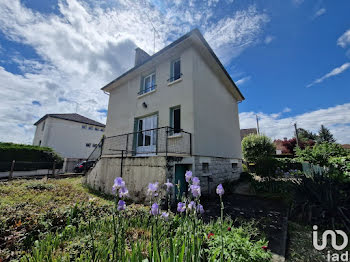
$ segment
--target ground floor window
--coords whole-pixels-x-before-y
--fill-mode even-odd
[[[170,108],[170,127],[172,127],[172,133],[176,134],[181,132],[181,110],[179,105],[178,107]]]

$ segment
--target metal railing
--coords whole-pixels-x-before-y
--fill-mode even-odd
[[[138,92],[138,96],[139,95],[145,94],[152,91],[156,89],[157,85],[153,85],[149,87],[141,90],[141,91]]]
[[[181,73],[176,75],[172,77],[171,77],[166,81],[170,83],[172,83],[170,82],[176,81],[176,80],[181,78],[183,74]]]
[[[104,138],[95,149],[87,160],[96,160],[103,155],[111,155],[127,157],[128,156],[149,156],[153,155],[174,156],[192,155],[192,134],[181,129],[177,130],[171,127],[161,127],[159,128],[149,129],[131,133],[108,137]]]

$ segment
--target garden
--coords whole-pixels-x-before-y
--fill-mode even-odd
[[[80,177],[62,179],[16,180],[0,183],[0,261],[239,261],[261,262],[271,261],[276,243],[282,242],[280,237],[274,238],[282,230],[280,226],[284,217],[288,215],[288,234],[286,258],[288,262],[324,261],[329,247],[321,252],[314,249],[312,243],[312,225],[318,225],[319,229],[339,229],[349,232],[350,223],[349,219],[350,159],[349,152],[333,141],[317,141],[304,147],[295,147],[293,157],[279,158],[274,155],[275,149],[271,140],[264,135],[252,135],[245,138],[242,143],[245,162],[240,180],[235,182],[230,181],[216,186],[215,194],[208,199],[201,196],[200,180],[189,171],[185,173],[189,191],[187,195],[172,195],[173,189],[178,186],[171,183],[160,184],[155,181],[147,186],[149,203],[143,205],[133,203],[128,200],[128,190],[122,178],[116,176],[113,187],[114,196],[104,195],[83,185]],[[247,184],[253,196],[245,197],[234,194],[237,187],[242,184]],[[263,213],[273,207],[274,203],[279,203],[274,211]],[[237,208],[240,206],[250,206],[250,210]],[[175,203],[170,205],[172,197]]]

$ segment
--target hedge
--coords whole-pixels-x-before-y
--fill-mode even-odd
[[[63,158],[60,156],[49,147],[42,147],[30,145],[7,143],[0,142],[0,171],[8,171],[11,164],[14,159],[17,163],[18,162],[15,166],[15,170],[32,170],[46,168],[52,168],[52,163],[55,161],[57,164],[57,168],[61,167],[63,163]]]

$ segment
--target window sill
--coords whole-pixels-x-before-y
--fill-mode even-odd
[[[139,94],[137,98],[141,98],[151,94],[155,92],[156,92],[157,89],[155,89],[153,90],[148,92],[140,95]]]
[[[177,83],[182,81],[182,77],[181,77],[178,79],[168,83],[168,86],[170,86]]]
[[[174,134],[170,136],[167,137],[170,139],[177,138],[181,138],[182,137],[182,133],[176,133],[178,134]]]

